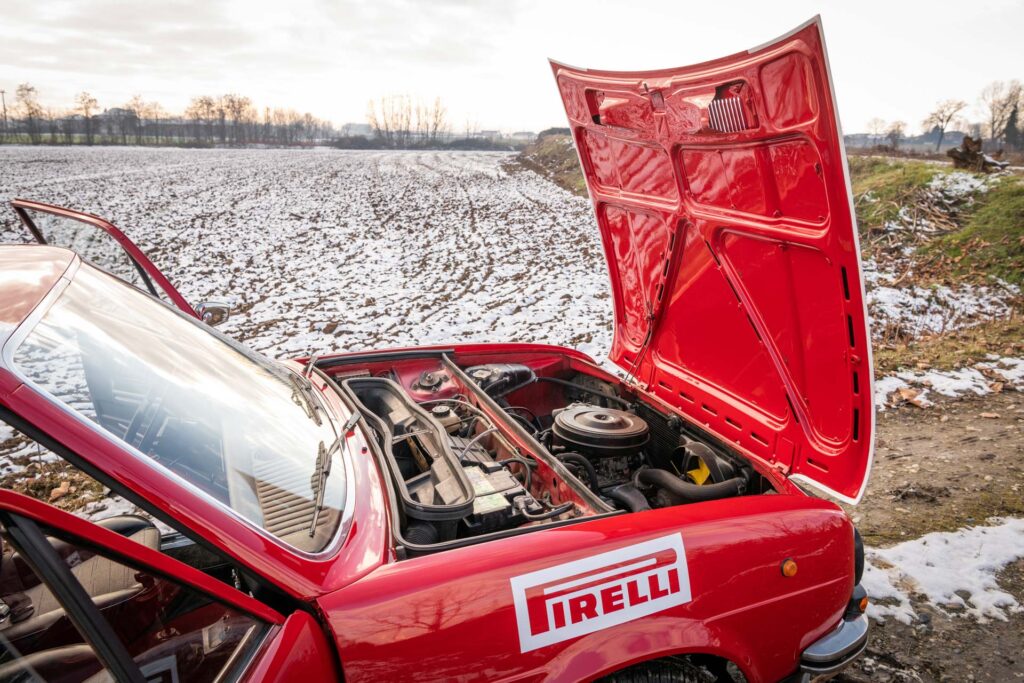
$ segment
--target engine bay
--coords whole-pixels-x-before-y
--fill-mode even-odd
[[[383,468],[388,477],[399,545],[412,555],[599,516],[629,514],[665,507],[775,492],[769,480],[742,456],[695,425],[642,399],[633,388],[594,366],[550,352],[529,354],[512,362],[496,362],[484,354],[460,356],[449,353],[403,355],[400,351],[390,357],[342,357],[320,361],[317,367],[330,376],[361,414]]]

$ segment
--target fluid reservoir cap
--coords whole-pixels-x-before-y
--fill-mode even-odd
[[[435,406],[431,409],[431,413],[434,417],[439,419],[449,416],[452,412],[450,407],[446,405],[441,404]]]

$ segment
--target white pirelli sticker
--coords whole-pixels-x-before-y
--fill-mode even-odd
[[[688,570],[682,536],[677,533],[514,577],[510,580],[517,622],[521,651],[525,652],[624,623],[689,602],[691,598]]]

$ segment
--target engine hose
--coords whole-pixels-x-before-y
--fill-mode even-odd
[[[567,512],[575,507],[574,502],[568,502],[542,513],[532,514],[522,509],[522,514],[527,520],[534,521],[540,521],[555,518]]]
[[[631,408],[631,403],[625,399],[607,394],[599,390],[590,388],[570,381],[552,377],[538,376],[535,381],[544,381],[553,383],[568,387],[603,398],[609,401],[617,402],[622,406],[627,409]]]
[[[532,478],[531,464],[524,456],[513,455],[500,462],[506,465],[506,469],[508,469],[507,464],[509,462],[515,462],[519,464],[523,467],[524,477],[523,487],[528,491],[530,491]]]
[[[484,437],[498,431],[496,427],[491,428],[479,433],[462,446],[461,453],[459,457],[460,461],[462,461],[473,446],[477,443]]]
[[[604,495],[623,506],[632,512],[637,512],[651,509],[649,502],[643,494],[636,487],[631,484],[621,484],[602,491]]]
[[[742,477],[735,477],[718,483],[703,485],[699,485],[688,482],[666,470],[647,468],[639,471],[636,475],[636,479],[639,483],[663,489],[670,495],[678,499],[682,502],[699,502],[719,499],[742,494],[746,487],[746,480]]]
[[[564,463],[569,462],[580,466],[586,471],[590,488],[595,492],[599,493],[600,486],[597,472],[592,462],[581,454],[574,452],[564,452],[555,455],[557,459]]]

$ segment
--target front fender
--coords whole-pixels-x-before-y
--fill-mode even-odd
[[[853,588],[853,533],[849,519],[833,504],[802,496],[768,495],[717,501],[613,517],[526,534],[385,565],[320,601],[339,646],[347,681],[399,678],[406,680],[577,680],[593,678],[648,659],[689,652],[713,654],[734,661],[751,681],[777,680],[796,670],[802,650],[837,623]],[[689,599],[665,609],[579,635],[547,635],[543,645],[527,645],[523,633],[537,625],[525,624],[515,606],[514,579],[567,567],[584,566],[589,559],[621,552],[628,556],[631,548],[678,535],[684,547]],[[608,577],[598,565],[583,583],[579,578],[559,579],[585,590]],[[787,557],[798,563],[797,575],[786,578],[779,567]],[[558,629],[557,619],[542,628]]]

